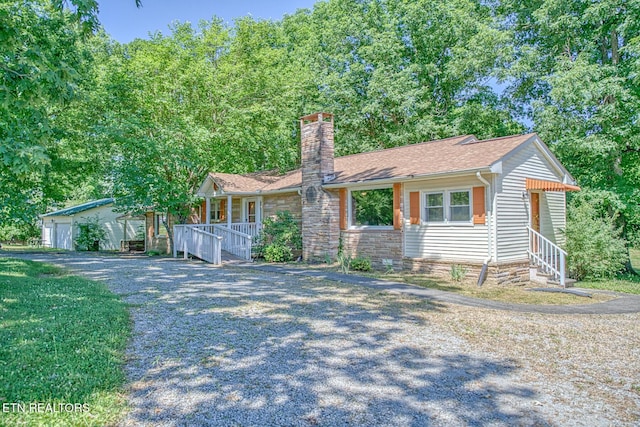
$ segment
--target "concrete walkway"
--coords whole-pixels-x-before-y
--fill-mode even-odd
[[[362,286],[388,292],[393,292],[416,296],[439,302],[458,304],[468,306],[526,313],[561,314],[619,314],[640,312],[640,295],[634,295],[617,293],[615,299],[600,303],[573,305],[541,305],[508,303],[470,297],[450,292],[397,282],[351,274],[347,274],[281,265],[272,265],[257,263],[239,262],[235,260],[231,260],[224,264],[230,267],[257,270],[267,272],[298,276],[311,277]]]

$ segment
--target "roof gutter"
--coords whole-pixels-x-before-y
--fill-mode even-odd
[[[216,194],[211,194],[207,195],[202,193],[197,193],[197,196],[202,197],[208,197],[213,198],[231,196],[259,196],[279,194],[288,193],[295,193],[301,190],[301,187],[288,187],[290,188],[276,190],[262,191],[262,190],[247,192],[225,192],[223,191]]]
[[[481,168],[478,168],[448,172],[434,173],[430,174],[408,175],[392,178],[369,179],[357,181],[341,182],[326,184],[322,186],[327,189],[338,188],[342,188],[352,186],[357,186],[370,183],[375,185],[380,184],[391,184],[401,182],[449,177],[463,176],[481,172],[490,173],[495,173],[491,167],[485,167]]]

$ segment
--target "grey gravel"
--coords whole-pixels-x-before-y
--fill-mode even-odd
[[[73,254],[27,256],[61,265],[94,279],[103,280],[131,306],[134,335],[127,352],[128,399],[132,408],[121,426],[327,426],[350,425],[384,426],[463,425],[473,426],[552,425],[621,425],[601,402],[593,402],[571,384],[549,378],[547,383],[527,381],[527,371],[514,360],[469,348],[465,340],[429,321],[425,313],[446,310],[448,306],[419,298],[317,279],[236,268],[220,268],[197,262],[155,258]]]

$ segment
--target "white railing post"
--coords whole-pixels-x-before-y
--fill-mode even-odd
[[[215,248],[214,253],[216,255],[216,259],[215,263],[218,265],[222,264],[221,259],[221,245],[223,238],[220,236],[214,236],[214,244]]]
[[[173,232],[174,238],[176,241],[174,242],[173,253],[173,258],[177,258],[177,252],[178,238],[177,239],[178,234],[177,229],[178,231],[179,227],[178,225],[174,225]]]
[[[567,287],[566,286],[566,270],[565,255],[561,250],[560,255],[560,283],[563,288]]]

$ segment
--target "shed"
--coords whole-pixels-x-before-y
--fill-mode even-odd
[[[139,227],[144,226],[144,220],[131,219],[125,222],[117,220],[123,215],[114,211],[114,198],[103,198],[41,215],[42,225],[42,245],[47,247],[71,250],[75,249],[74,242],[78,235],[78,224],[86,222],[90,218],[97,217],[107,233],[107,237],[100,245],[100,250],[119,250],[122,246],[122,242],[127,238],[132,239],[138,231]]]

